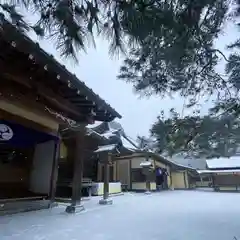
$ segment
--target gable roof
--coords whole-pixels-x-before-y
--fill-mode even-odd
[[[122,143],[122,147],[132,152],[139,150],[139,149],[132,139],[129,139],[128,135],[127,137],[126,135],[123,128],[120,123],[119,123],[115,121],[110,121],[112,122],[103,122],[100,124],[96,124],[96,126],[92,127],[90,126],[92,125],[88,125],[89,130],[95,132],[100,135],[106,139],[107,139],[110,141],[111,138],[116,138]]]
[[[101,137],[103,141],[101,143],[98,147],[98,149],[94,152],[98,153],[103,152],[110,152],[114,150],[110,148],[112,147],[111,146],[115,145],[115,151],[123,155],[128,155],[133,153],[138,149],[131,140],[128,139],[124,132],[123,128],[120,123],[113,121],[111,122],[107,122],[97,123],[92,125],[88,125],[87,128],[88,133],[94,135]]]

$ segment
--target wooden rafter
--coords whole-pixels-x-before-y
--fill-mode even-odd
[[[51,83],[57,85],[59,81],[65,84],[65,90],[70,83],[75,92],[79,92],[90,100],[95,103],[95,107],[98,113],[96,114],[95,119],[101,121],[112,121],[115,117],[121,118],[121,116],[108,104],[96,94],[91,89],[86,86],[84,82],[80,80],[73,74],[68,71],[65,66],[56,61],[52,55],[50,55],[40,48],[40,46],[25,35],[20,32],[9,22],[5,19],[2,19],[0,26],[0,36],[1,34],[0,42],[1,52],[11,51],[10,55],[4,53],[4,58],[11,55],[11,60],[14,60],[13,55],[18,56],[17,58],[20,59],[19,63],[25,63],[30,67],[34,65],[38,65],[39,71],[44,72],[45,67],[47,67]],[[81,96],[78,96],[80,101],[81,101]],[[7,44],[6,48],[3,46]],[[82,102],[78,105],[81,106]],[[2,55],[0,52],[0,58]],[[74,102],[73,105],[77,105]]]
[[[53,108],[54,103],[56,111],[64,112],[70,118],[78,122],[85,121],[83,122],[96,120],[99,121],[111,121],[116,117],[122,118],[114,109],[90,89],[86,86],[84,82],[80,81],[75,75],[70,73],[66,68],[55,60],[54,57],[49,55],[40,48],[40,47],[25,36],[21,35],[13,26],[7,22],[4,22],[4,26],[0,32],[1,37],[0,42],[0,46],[1,50],[0,55],[0,64],[4,63],[10,65],[12,69],[10,73],[16,72],[14,68],[18,68],[21,74],[29,74],[33,76],[34,80],[38,80],[39,84],[44,86],[47,89],[51,89],[59,97],[68,101],[68,107],[63,109],[62,104],[59,104],[54,101],[47,99],[45,95],[44,97],[46,101],[51,102]],[[69,106],[71,105],[76,109],[81,116],[80,119],[73,111],[69,112]],[[5,31],[10,34],[4,34]],[[72,107],[70,109],[74,110]]]
[[[46,110],[45,103],[36,98],[36,94],[35,96],[32,91],[31,91],[26,88],[24,88],[20,85],[15,85],[13,88],[13,84],[9,81],[5,81],[4,79],[1,79],[0,84],[0,100],[10,101],[10,102],[20,106],[22,106],[26,107],[30,109],[33,109],[38,112],[42,115],[43,113],[47,115],[49,117],[56,120],[60,123],[64,123],[66,122],[62,119],[57,118]]]
[[[52,91],[51,88],[46,88],[45,86],[35,79],[31,79],[31,77],[29,76],[25,76],[27,75],[26,73],[24,77],[21,72],[18,72],[14,67],[14,75],[10,72],[13,72],[12,70],[10,70],[8,66],[4,66],[2,65],[0,66],[0,70],[3,74],[3,76],[11,81],[13,81],[22,85],[36,93],[36,95],[42,96],[42,97],[53,105],[55,105],[58,109],[62,109],[62,111],[67,112],[73,114],[79,118],[85,117],[83,116],[86,115],[86,110],[82,108],[77,108],[67,100],[64,100],[66,99],[60,97],[60,95]]]

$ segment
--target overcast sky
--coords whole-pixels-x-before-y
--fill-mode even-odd
[[[124,117],[119,121],[125,130],[126,134],[134,138],[138,135],[149,135],[149,130],[156,118],[162,110],[168,112],[169,109],[173,107],[181,112],[184,100],[179,97],[175,97],[174,99],[166,98],[162,99],[158,97],[154,96],[150,98],[141,99],[135,94],[133,92],[131,84],[127,84],[123,81],[117,80],[116,76],[117,76],[122,59],[111,59],[108,54],[108,43],[101,39],[97,39],[96,42],[97,47],[88,49],[87,54],[83,53],[79,54],[79,62],[77,65],[68,60],[61,59],[59,55],[52,44],[46,41],[38,41],[43,49],[52,54],[72,72],[76,74],[78,78],[86,83],[86,85],[93,89],[94,92],[98,94],[122,115]],[[229,25],[225,27],[225,32],[216,43],[217,47],[225,52],[225,46],[237,38],[237,31],[233,25]],[[204,114],[211,105],[211,102],[203,104],[201,110]],[[220,64],[218,69],[223,72],[224,64]],[[33,34],[32,36],[33,40],[38,40]],[[186,110],[184,114],[188,114]]]

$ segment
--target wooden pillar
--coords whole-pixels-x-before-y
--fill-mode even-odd
[[[151,190],[151,185],[150,178],[150,174],[149,172],[146,176],[146,193],[149,193]]]
[[[60,150],[60,139],[58,139],[55,143],[54,159],[53,160],[51,176],[50,189],[50,193],[49,197],[50,199],[50,203],[49,207],[53,207],[55,204],[54,205],[55,200],[56,190],[57,185],[58,171],[59,156]]]
[[[99,204],[104,205],[108,204],[112,204],[112,201],[113,200],[109,199],[109,165],[111,161],[111,157],[112,157],[110,153],[109,153],[107,157],[104,158],[104,182],[103,197],[99,202]]]
[[[100,182],[101,182],[102,176],[102,165],[99,161],[98,163],[98,167],[97,176],[97,181]]]
[[[104,200],[108,199],[109,195],[109,166],[108,161],[105,161],[104,164],[104,188],[103,199],[106,199]]]
[[[120,181],[119,178],[118,167],[118,163],[119,162],[115,161],[115,181]]]
[[[172,176],[172,171],[173,170],[169,169],[169,179],[170,181],[169,186],[171,190],[174,190],[174,186]]]
[[[151,182],[150,175],[152,174],[151,167],[151,163],[149,161],[149,156],[147,152],[146,154],[146,158],[145,162],[150,164],[146,166],[143,166],[143,172],[145,176],[146,184],[146,189],[145,193],[147,194],[151,193]]]
[[[201,187],[203,184],[202,176],[200,174],[200,177]]]
[[[84,131],[80,131],[76,133],[75,140],[75,149],[73,169],[73,173],[72,190],[72,196],[71,205],[67,206],[66,211],[66,212],[71,213],[75,213],[75,212],[84,210],[84,208],[82,204],[81,205],[82,189],[83,167],[84,159],[84,137],[85,133]]]
[[[151,189],[150,174],[151,174],[150,171],[150,167],[150,166],[146,168],[148,168],[146,172],[146,192],[144,193],[150,193]],[[146,154],[146,161],[149,161],[149,156],[150,155]]]

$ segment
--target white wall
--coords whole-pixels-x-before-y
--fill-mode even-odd
[[[29,190],[36,193],[46,194],[48,195],[50,191],[50,186],[52,167],[53,166],[54,152],[55,147],[54,146],[54,141],[49,141],[44,143],[38,144],[36,145],[34,155],[33,162],[32,171],[30,175],[30,188]]]

